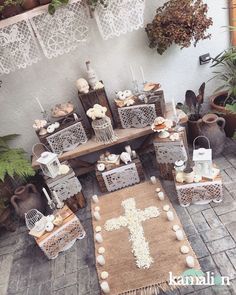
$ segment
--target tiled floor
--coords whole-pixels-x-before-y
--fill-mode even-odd
[[[55,294],[60,295],[99,295],[99,289],[94,262],[90,208],[88,206],[78,213],[87,233],[86,238],[76,243],[70,250],[59,256],[56,260],[50,261],[44,256],[33,240],[27,233],[25,226],[20,226],[15,233],[0,231],[0,295],[10,294],[45,295]],[[164,181],[163,184],[181,220],[192,246],[198,257],[203,271],[213,271],[217,274],[230,276],[230,286],[198,287],[192,287],[181,289],[167,294],[194,294],[201,295],[220,294],[236,294],[236,142],[228,141],[223,154],[214,161],[221,168],[224,181],[224,201],[219,204],[212,204],[201,206],[193,205],[186,209],[179,206],[172,181]],[[97,186],[94,175],[84,176],[81,180],[87,199],[97,192]],[[153,154],[143,155],[142,160],[147,176],[156,174],[153,158]]]

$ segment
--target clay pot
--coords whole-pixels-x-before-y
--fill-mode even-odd
[[[34,8],[38,6],[39,6],[39,1],[37,0],[23,0],[21,5],[24,10],[29,10]]]
[[[191,145],[193,143],[194,139],[200,135],[199,127],[199,123],[201,119],[195,120],[191,120],[191,119],[190,117],[187,123],[187,135],[188,141]]]
[[[16,189],[13,196],[11,198],[11,202],[18,216],[22,219],[24,219],[25,215],[28,211],[32,209],[36,209],[43,213],[44,213],[45,205],[42,199],[41,200],[41,196],[34,185],[32,184],[28,184],[25,186],[21,186]]]
[[[224,127],[225,131],[227,137],[232,137],[234,134],[236,127],[236,114],[234,113],[232,113],[226,110],[224,106],[217,105],[219,104],[221,100],[224,101],[227,97],[227,92],[223,91],[225,92],[220,92],[217,94],[211,97],[210,96],[210,100],[211,108],[226,120],[225,129]]]
[[[18,5],[9,5],[5,7],[4,8],[1,12],[1,17],[4,18],[8,18],[16,15],[22,12],[23,10],[21,6],[17,4]]]
[[[45,5],[51,3],[51,0],[39,0],[40,5]]]
[[[200,135],[205,136],[209,139],[211,148],[212,150],[213,156],[219,155],[223,150],[226,138],[225,132],[224,131],[225,123],[225,119],[214,114],[208,114],[204,116],[203,116],[202,120],[198,120],[199,131]]]

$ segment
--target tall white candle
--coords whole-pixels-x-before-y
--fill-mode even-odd
[[[39,105],[42,112],[46,112],[45,111],[41,103],[37,97],[36,96],[36,100],[38,104]]]
[[[53,190],[53,194],[55,198],[57,204],[57,208],[59,208],[59,209],[63,207],[64,205],[64,204],[59,198],[56,192],[54,191]]]
[[[172,99],[172,103],[174,115],[177,119],[177,117],[176,106],[175,101],[176,100]]]
[[[135,77],[133,69],[131,65],[130,66],[130,70],[132,78],[132,81],[135,81],[136,80]]]
[[[97,258],[97,263],[102,266],[106,265],[105,264],[105,259],[103,255],[98,255]]]
[[[184,235],[182,230],[180,229],[179,229],[175,232],[177,240],[182,241],[180,240],[184,240]]]
[[[52,201],[47,192],[45,188],[42,189],[42,190],[47,199],[48,203],[52,203],[50,202]]]
[[[144,67],[140,66],[141,75],[142,75],[143,84],[147,83],[146,82],[144,74],[143,68]]]
[[[109,285],[107,281],[103,281],[100,286],[101,286],[101,288],[104,293],[105,294],[109,294],[110,292],[110,290]]]

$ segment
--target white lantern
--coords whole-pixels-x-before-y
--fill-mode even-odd
[[[36,161],[39,163],[40,167],[45,175],[49,177],[54,178],[59,174],[60,163],[58,159],[57,154],[50,152],[46,151],[41,154],[41,155]]]
[[[207,137],[203,136],[199,136],[195,138],[193,144],[193,160],[195,164],[194,170],[195,174],[200,176],[209,178],[211,177],[213,173],[212,164],[212,150],[210,147],[210,143]],[[199,138],[205,138],[208,144],[208,148],[202,148],[196,149],[195,146],[195,141]]]

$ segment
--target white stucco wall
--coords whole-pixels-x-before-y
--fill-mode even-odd
[[[49,60],[45,58],[39,63],[25,69],[1,77],[3,83],[0,92],[0,134],[15,133],[23,134],[15,143],[23,147],[30,153],[33,144],[37,142],[37,138],[32,127],[33,120],[40,117],[40,110],[35,100],[36,95],[47,110],[56,103],[71,100],[77,103],[77,92],[75,86],[76,79],[84,75],[85,69],[85,60],[90,60],[100,79],[104,81],[109,98],[113,99],[114,91],[131,88],[131,78],[128,65],[132,64],[141,81],[141,76],[137,69],[142,64],[147,80],[160,82],[165,93],[166,102],[173,98],[177,101],[183,100],[184,94],[187,89],[197,90],[201,83],[208,80],[211,76],[212,69],[207,65],[199,66],[198,56],[209,52],[213,57],[229,46],[229,35],[227,29],[223,27],[228,25],[228,13],[226,0],[207,0],[209,7],[209,15],[213,17],[214,24],[209,31],[213,34],[211,40],[201,41],[196,48],[193,47],[181,50],[174,45],[162,56],[158,55],[155,50],[149,49],[146,33],[143,29],[106,41],[101,38],[94,20],[91,20],[91,29],[89,41],[71,53]],[[155,13],[155,9],[165,1],[158,0],[146,0],[145,23],[151,22]],[[207,95],[210,95],[215,87],[215,82],[210,82],[207,86]]]

